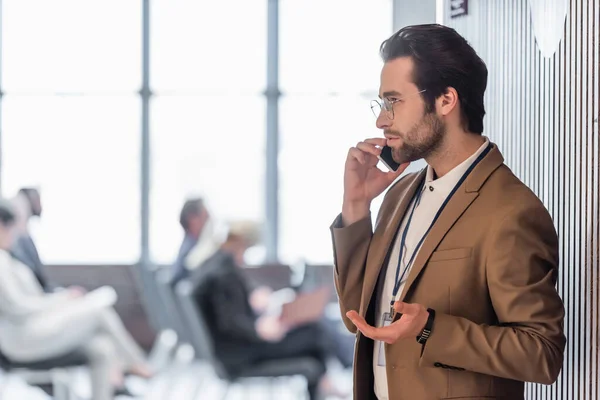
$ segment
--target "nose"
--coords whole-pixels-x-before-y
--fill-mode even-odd
[[[382,110],[379,114],[376,120],[376,127],[379,129],[385,129],[391,127],[392,123],[392,120],[388,117],[386,112]]]

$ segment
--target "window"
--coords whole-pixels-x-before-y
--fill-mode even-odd
[[[370,99],[360,96],[298,96],[283,99],[281,103],[281,151],[279,159],[280,178],[281,228],[281,259],[285,262],[294,262],[303,258],[312,263],[332,263],[333,257],[329,227],[341,210],[343,195],[343,171],[348,149],[368,137],[381,137],[381,132],[375,127],[375,118],[370,109]],[[373,223],[383,199],[383,194],[373,201],[371,208]],[[406,172],[420,171],[426,164],[421,160],[410,165]]]
[[[132,92],[139,90],[141,82],[141,1],[117,0],[92,1],[88,0],[3,0],[2,5],[2,86],[6,93],[23,92],[87,92],[91,91]]]
[[[45,209],[42,220],[34,229],[42,255],[47,263],[135,263],[140,255],[140,139],[141,135],[140,90],[142,79],[142,2],[137,0],[52,0],[4,0],[2,7],[2,58],[0,67],[4,100],[2,104],[3,153],[2,180],[4,194],[10,196],[21,186],[40,186]],[[177,215],[186,197],[203,195],[217,220],[249,219],[265,223],[265,190],[267,17],[268,3],[263,0],[231,0],[217,3],[193,0],[150,0],[150,84],[153,96],[150,111],[150,254],[153,262],[169,263],[174,259],[182,235]],[[343,165],[348,147],[368,136],[378,135],[368,102],[377,95],[380,69],[379,44],[392,33],[392,0],[347,1],[280,0],[280,78],[284,95],[280,101],[280,253],[284,262],[306,257],[312,262],[331,262],[331,248],[328,226],[341,205]]]
[[[348,149],[367,137],[382,136],[375,126],[375,119],[370,109],[370,100],[377,97],[382,62],[379,55],[379,46],[392,32],[392,0],[350,2],[339,0],[318,1],[314,0],[301,1],[281,0],[281,80],[284,96],[281,101],[280,132],[281,153],[279,159],[280,181],[280,255],[283,262],[294,262],[301,258],[313,263],[331,263],[333,259],[329,227],[335,217],[341,210],[343,190],[343,171]],[[381,201],[381,197],[375,200],[372,209],[375,215]]]
[[[187,0],[153,0],[151,10],[152,31],[151,40],[151,76],[153,89],[160,93],[175,91],[202,91],[221,94],[225,91],[229,93],[257,93],[264,90],[266,78],[266,17],[267,5],[265,0],[209,1]]]
[[[21,186],[35,186],[40,188],[44,211],[40,222],[33,231],[43,260],[48,264],[96,263],[134,263],[139,259],[140,225],[139,215],[140,149],[140,114],[139,101],[136,96],[8,96],[2,100],[2,135],[3,155],[2,176],[3,194],[12,197]]]
[[[249,219],[260,223],[264,221],[266,109],[263,94],[266,80],[267,4],[264,0],[237,0],[210,2],[191,0],[153,0],[151,4],[151,88],[156,93],[151,108],[151,141],[150,250],[153,261],[160,263],[171,263],[175,257],[182,238],[182,230],[178,223],[178,214],[186,198],[193,196],[203,196],[212,214],[219,224],[234,219]]]
[[[215,219],[222,222],[238,219],[249,219],[260,223],[264,220],[265,100],[259,96],[160,96],[153,102],[151,110],[152,153],[151,218],[151,253],[154,261],[161,263],[171,263],[175,257],[182,238],[182,231],[178,223],[178,214],[186,198],[199,195],[205,198],[207,205]]]
[[[22,186],[39,186],[45,211],[40,221],[32,227],[42,257],[46,263],[80,264],[133,263],[140,259],[140,102],[137,93],[141,85],[142,1],[105,0],[101,2],[86,0],[4,0],[2,4],[2,87],[5,93],[2,103],[2,191],[9,198]]]
[[[343,0],[329,0],[325,1],[313,0],[280,0],[281,87],[285,93],[303,93],[310,92],[320,94],[338,92],[353,94],[364,92],[378,91],[381,62],[379,50],[380,43],[392,34],[392,0],[367,0],[350,2]]]

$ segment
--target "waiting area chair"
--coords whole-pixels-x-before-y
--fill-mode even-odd
[[[87,358],[82,354],[74,352],[65,356],[49,359],[43,361],[30,363],[13,362],[0,352],[0,369],[4,371],[7,375],[15,375],[21,377],[28,383],[34,385],[51,385],[54,399],[57,400],[71,400],[71,387],[70,370],[74,368],[83,366],[87,364]]]
[[[164,268],[156,271],[155,276],[158,294],[164,309],[167,319],[168,328],[176,332],[180,342],[184,343],[188,343],[191,341],[188,323],[183,315],[180,304],[171,280],[172,275],[170,269]]]
[[[263,378],[268,380],[271,385],[275,383],[275,378],[301,376],[305,378],[307,382],[316,382],[319,378],[321,368],[315,360],[307,357],[283,359],[265,362],[253,366],[234,377],[228,373],[221,362],[215,356],[213,340],[202,312],[196,304],[194,298],[194,285],[188,280],[182,280],[176,287],[176,291],[184,315],[190,325],[192,344],[198,357],[206,361],[214,370],[216,374],[227,386],[223,399],[226,399],[232,385],[249,383],[251,379]],[[196,284],[203,278],[195,276]]]

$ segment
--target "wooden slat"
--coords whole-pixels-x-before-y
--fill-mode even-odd
[[[564,33],[556,54],[545,58],[537,47],[528,1],[487,0],[470,3],[469,16],[453,19],[447,18],[445,22],[468,39],[488,65],[489,75],[486,105],[485,132],[504,152],[507,164],[542,200],[552,215],[559,235],[561,263],[557,287],[564,301],[566,312],[565,329],[568,340],[562,373],[555,385],[547,386],[528,384],[525,397],[536,400],[565,399],[600,400],[599,378],[600,372],[600,260],[600,172],[599,102],[600,92],[600,0],[569,0],[565,25],[555,27]]]

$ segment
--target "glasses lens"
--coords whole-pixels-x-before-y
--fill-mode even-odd
[[[371,100],[371,109],[375,117],[378,118],[381,112],[381,105],[377,100],[373,100],[372,102]]]

